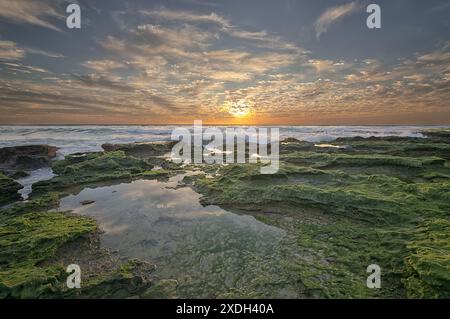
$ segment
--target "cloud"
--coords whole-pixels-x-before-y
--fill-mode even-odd
[[[148,11],[150,10],[144,10],[140,11],[141,14],[160,19],[168,20],[173,21],[178,21],[198,23],[212,23],[220,26],[224,28],[231,27],[231,23],[226,19],[214,13],[206,14],[198,14],[186,11],[179,11],[163,9]]]
[[[211,0],[182,0],[182,1],[187,3],[190,4],[201,6],[215,7],[219,6],[219,4],[214,2]]]
[[[195,47],[204,48],[208,46],[208,42],[213,38],[213,34],[202,30],[193,26],[185,24],[181,26],[168,28],[159,25],[145,24],[143,25],[138,25],[136,29],[131,31],[131,35],[134,36],[135,40],[153,46],[169,46],[181,48],[191,48]]]
[[[335,64],[333,61],[329,60],[310,59],[309,61],[308,59],[308,65],[309,65],[316,69],[317,72],[321,72],[333,68],[334,64]]]
[[[62,14],[58,12],[55,8],[46,1],[42,0],[0,0],[0,16],[1,18],[14,23],[23,24],[28,24],[43,27],[57,31],[61,31],[60,29],[48,21],[49,18],[63,18]],[[61,2],[60,0],[56,2]]]
[[[49,73],[47,70],[39,67],[34,66],[24,65],[20,63],[3,62],[2,64],[6,66],[8,69],[19,72],[24,73],[31,73],[35,72],[44,73]]]
[[[100,72],[104,72],[119,69],[125,68],[126,66],[124,63],[117,61],[105,59],[103,60],[90,60],[83,63],[82,62],[82,66],[86,67],[86,68]]]
[[[168,99],[157,95],[150,92],[140,87],[135,83],[123,81],[121,78],[113,78],[108,76],[102,75],[91,74],[87,75],[81,75],[71,74],[73,78],[83,85],[92,88],[104,89],[117,92],[134,94],[136,99],[143,96],[147,101],[151,101],[157,105],[173,111],[176,110]]]
[[[34,48],[26,47],[28,48],[25,48],[28,54],[33,54],[45,56],[51,58],[63,58],[65,57],[63,54],[52,52]]]
[[[277,37],[272,36],[266,31],[247,31],[232,25],[230,21],[216,14],[199,14],[183,11],[161,10],[146,11],[142,13],[153,18],[147,23],[138,25],[134,27],[127,22],[127,14],[122,12],[120,24],[124,33],[123,35],[109,36],[100,41],[100,45],[107,50],[109,56],[116,61],[127,61],[128,68],[143,74],[149,80],[157,81],[160,87],[172,90],[179,85],[199,80],[240,83],[252,80],[271,70],[290,65],[302,56],[306,52],[300,48]],[[223,45],[224,35],[246,40],[237,49],[216,49]],[[210,23],[208,27],[201,26],[197,23]],[[262,46],[271,50],[261,50]],[[256,41],[257,49],[252,41]],[[88,66],[86,62],[82,65]]]
[[[393,112],[435,111],[442,113],[448,107],[446,101],[450,100],[450,66],[449,45],[433,51],[417,53],[411,57],[388,62],[362,58],[346,60],[338,56],[324,58],[305,51],[300,47],[267,30],[248,30],[217,14],[200,14],[192,12],[161,9],[144,13],[145,17],[128,12],[121,15],[120,30],[112,29],[111,35],[95,34],[98,45],[94,57],[90,56],[67,70],[73,74],[51,73],[39,67],[23,65],[20,60],[27,54],[38,54],[50,57],[63,57],[59,54],[20,46],[12,41],[0,41],[0,65],[4,76],[0,78],[0,111],[16,122],[28,119],[46,121],[50,117],[80,122],[113,121],[143,123],[166,123],[172,120],[189,122],[191,118],[226,120],[232,115],[223,113],[223,106],[229,101],[244,101],[251,106],[256,118],[282,118],[288,121],[294,121],[302,116],[318,118],[337,115],[349,118],[353,116],[380,114],[386,117]],[[355,9],[344,7],[348,5],[328,9],[321,18],[319,31],[326,32],[328,27]]]
[[[15,42],[9,41],[4,41],[0,40],[0,60],[9,61],[14,61],[22,59],[25,55],[25,50],[22,49],[17,46]]]
[[[347,16],[356,11],[361,7],[358,1],[354,1],[346,4],[333,7],[329,8],[317,19],[315,23],[315,28],[316,36],[319,40],[321,34],[327,32],[328,28],[333,24]]]
[[[426,54],[421,56],[417,59],[419,62],[435,64],[442,63],[449,63],[450,61],[450,52],[446,52],[439,51]]]
[[[111,77],[103,75],[98,75],[94,74],[84,75],[71,74],[74,79],[87,86],[92,87],[111,90],[121,92],[135,92],[137,88],[119,79],[115,79]]]
[[[160,22],[181,22],[195,24],[209,24],[212,30],[211,26],[215,26],[217,29],[211,32],[212,36],[217,36],[217,34],[224,34],[236,38],[248,41],[255,42],[255,46],[280,49],[301,50],[297,46],[284,40],[277,36],[271,34],[264,30],[258,31],[253,31],[243,30],[237,26],[233,25],[231,21],[213,12],[209,14],[202,14],[186,11],[163,9],[156,10],[143,10],[139,12],[142,14],[153,18]],[[123,21],[119,22],[123,25]]]
[[[26,54],[35,54],[53,58],[63,58],[64,55],[58,53],[50,52],[38,49],[27,47],[20,47],[14,42],[10,41],[0,40],[0,60],[7,61],[13,61],[20,60],[25,57]]]

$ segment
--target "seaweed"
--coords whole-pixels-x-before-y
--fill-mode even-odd
[[[298,296],[319,298],[450,298],[450,201],[449,134],[443,130],[422,132],[427,138],[380,137],[337,139],[334,143],[341,148],[319,148],[310,143],[288,138],[280,144],[280,170],[274,175],[261,175],[260,164],[196,165],[179,166],[158,157],[167,152],[167,144],[105,146],[106,152],[75,154],[52,164],[57,177],[33,185],[33,200],[21,202],[0,211],[0,297],[29,298],[35,297],[102,298],[159,298],[202,295],[199,280],[179,285],[176,280],[159,280],[153,277],[154,265],[136,260],[122,262],[104,257],[113,267],[87,273],[81,290],[66,290],[65,281],[67,275],[63,266],[68,259],[68,246],[92,251],[86,256],[75,249],[74,254],[89,259],[100,254],[100,247],[92,248],[92,237],[97,231],[95,222],[85,217],[52,211],[66,191],[97,183],[117,183],[123,180],[166,178],[184,170],[200,170],[204,174],[188,175],[182,181],[202,194],[202,203],[218,205],[229,210],[252,215],[263,222],[286,230],[286,236],[277,255],[277,265],[256,261],[260,267],[277,267],[277,279],[264,278],[265,272],[249,281],[249,287],[216,287],[217,293],[213,297],[285,297]],[[366,266],[374,263],[380,265],[382,272],[382,289],[366,288]],[[11,193],[13,201],[18,186],[8,177],[0,175],[0,180]]]
[[[17,191],[24,187],[18,183],[11,178],[10,178],[6,176],[2,173],[0,171],[0,205],[6,204],[20,199],[21,197],[19,193]]]

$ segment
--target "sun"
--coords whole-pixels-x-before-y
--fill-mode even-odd
[[[223,109],[226,113],[227,112],[234,117],[239,118],[246,118],[250,117],[253,113],[254,112],[253,107],[253,103],[248,100],[239,100],[237,101],[229,101],[225,102]]]

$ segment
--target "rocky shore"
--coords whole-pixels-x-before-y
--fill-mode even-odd
[[[95,187],[142,179],[164,179],[194,169],[201,173],[185,177],[183,182],[202,195],[202,202],[253,216],[266,224],[275,226],[286,231],[288,240],[280,253],[280,279],[295,284],[297,297],[323,298],[450,298],[450,132],[442,131],[423,131],[427,138],[384,137],[380,138],[340,138],[330,144],[320,145],[292,139],[284,140],[280,146],[280,170],[274,175],[260,175],[259,164],[208,165],[176,165],[164,157],[172,147],[172,143],[139,143],[120,145],[103,144],[103,152],[72,154],[61,160],[54,160],[57,148],[49,146],[35,146],[0,149],[0,195],[0,204],[14,203],[0,210],[0,298],[52,298],[56,297],[79,298],[99,297],[104,298],[172,298],[179,297],[177,280],[162,280],[152,274],[156,264],[115,255],[99,246],[100,230],[93,219],[55,210],[63,196],[80,192],[85,187]],[[13,179],[16,173],[49,164],[57,176],[33,185],[33,191],[28,201],[20,201],[17,191],[21,186]],[[82,289],[74,291],[65,287],[65,265],[74,260],[82,264],[86,271]],[[281,287],[254,288],[250,282],[247,289],[227,291],[215,297],[278,297]],[[367,289],[366,284],[366,266],[376,263],[382,267],[383,289]]]

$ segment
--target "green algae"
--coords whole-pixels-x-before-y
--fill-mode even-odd
[[[372,223],[408,222],[422,215],[445,215],[448,207],[448,195],[450,190],[448,182],[441,182],[432,184],[420,183],[415,184],[407,183],[397,178],[383,175],[350,175],[340,171],[327,171],[311,168],[286,166],[282,165],[278,173],[273,175],[259,175],[257,166],[235,165],[224,168],[220,172],[222,176],[216,178],[194,177],[196,189],[205,195],[204,203],[223,205],[231,204],[235,207],[240,208],[251,207],[260,209],[268,205],[275,206],[282,203],[297,207],[318,207],[331,214],[335,214]]]
[[[128,261],[115,270],[111,272],[94,277],[84,281],[81,289],[75,291],[65,292],[70,296],[74,294],[79,298],[106,298],[113,299],[134,297],[141,298],[147,297],[148,290],[152,289],[155,295],[159,294],[162,298],[167,298],[170,294],[164,290],[164,284],[156,285],[150,275],[155,270],[155,266],[151,264],[133,259]]]
[[[151,157],[160,157],[166,154],[171,152],[172,148],[177,142],[155,142],[151,143],[141,143],[119,144],[106,144],[102,145],[103,149],[108,152],[115,151],[123,151],[126,155],[144,159],[147,159]]]
[[[429,138],[339,138],[335,143],[343,148],[320,148],[311,143],[291,139],[280,144],[281,161],[280,170],[274,175],[261,175],[259,164],[211,165],[187,165],[183,170],[200,169],[204,174],[185,177],[184,181],[203,195],[202,204],[215,204],[231,210],[243,210],[265,223],[284,229],[288,233],[279,253],[279,279],[268,285],[263,270],[261,276],[256,276],[250,290],[237,286],[231,286],[212,297],[273,297],[280,287],[294,286],[296,296],[319,298],[448,298],[450,294],[450,215],[450,170],[449,165],[450,135],[445,131],[424,132]],[[1,212],[1,222],[13,234],[15,229],[26,229],[26,225],[36,231],[22,232],[23,240],[6,233],[0,233],[0,246],[6,248],[0,256],[0,297],[118,297],[165,298],[180,295],[199,296],[202,287],[194,285],[179,286],[176,280],[157,281],[142,275],[142,269],[152,274],[152,265],[145,265],[138,261],[132,261],[116,268],[89,277],[80,291],[67,291],[64,287],[66,274],[60,264],[42,264],[43,260],[51,259],[57,250],[75,240],[82,240],[96,228],[87,220],[66,214],[55,215],[46,211],[60,200],[61,193],[48,193],[100,182],[117,182],[122,180],[166,178],[181,170],[180,165],[172,165],[157,157],[167,151],[166,147],[132,145],[115,147],[103,152],[74,155],[53,163],[53,169],[59,176],[33,186],[34,197],[31,203],[21,203]],[[374,263],[380,265],[382,272],[382,289],[368,289],[366,285],[366,266]],[[47,226],[57,224],[56,234],[49,234]],[[68,227],[67,221],[74,218],[77,228]],[[17,249],[7,245],[15,240],[21,243]],[[40,241],[46,242],[41,248],[35,247]],[[293,296],[291,292],[277,297]],[[152,169],[156,164],[163,169]],[[264,261],[255,261],[259,266]]]
[[[6,204],[17,200],[21,197],[19,193],[18,192],[22,187],[22,186],[11,178],[10,178],[6,176],[2,173],[0,171],[0,205]]]
[[[446,161],[438,157],[424,157],[420,158],[404,157],[389,155],[373,154],[369,155],[363,154],[362,155],[358,154],[353,155],[345,154],[333,154],[310,152],[294,152],[282,156],[281,159],[287,162],[309,164],[315,167],[338,166],[344,165],[351,166],[396,166],[412,168],[419,168],[428,165],[436,165],[443,166]]]
[[[450,129],[426,129],[428,130],[423,130],[420,132],[426,136],[437,139],[445,140],[446,141],[450,140]]]
[[[0,298],[49,298],[61,295],[61,286],[66,274],[63,268],[54,266],[48,267],[40,267],[39,263],[51,257],[59,247],[94,230],[96,226],[94,221],[85,217],[71,216],[64,213],[46,211],[56,206],[62,194],[50,193],[36,199],[16,204],[8,208],[0,211]]]
[[[39,182],[33,185],[33,194],[68,188],[78,185],[115,180],[129,180],[138,174],[153,169],[152,165],[143,160],[128,156],[123,151],[115,151],[117,152],[78,154],[72,155],[61,161],[54,162],[53,167],[54,173],[58,175],[50,180]]]
[[[405,284],[407,291],[407,296],[411,298],[450,298],[450,221],[446,219],[433,219],[425,222],[418,226],[415,232],[414,239],[407,244],[407,248],[409,253],[405,259],[407,270],[407,277],[405,280]]]
[[[131,181],[135,179],[147,179],[166,178],[181,170],[179,165],[171,165],[163,159],[146,160],[128,155],[123,151],[110,151],[108,152],[101,152],[69,155],[65,160],[55,161],[52,166],[54,173],[58,175],[49,180],[38,182],[33,185],[32,197],[49,192],[63,190],[70,191],[80,190],[84,187],[91,185],[100,185],[104,183],[108,184],[123,181]],[[165,168],[159,169],[155,169],[155,164],[161,165]]]
[[[145,171],[139,174],[137,177],[145,179],[164,178],[166,178],[172,175],[173,172],[169,170],[163,169],[159,169],[161,170],[155,170]]]
[[[97,224],[93,219],[63,212],[48,211],[58,205],[63,193],[50,193],[25,202],[21,202],[0,211],[0,298],[124,298],[132,296],[143,297],[159,296],[172,297],[175,293],[163,284],[153,287],[157,281],[149,275],[156,269],[154,265],[134,260],[130,260],[117,267],[110,268],[108,264],[99,266],[101,271],[82,276],[82,289],[68,289],[66,285],[67,274],[65,268],[69,263],[58,263],[53,261],[56,254],[67,254],[66,247],[72,245],[69,250],[77,250],[73,247],[82,247],[86,250],[93,250],[88,254],[89,264],[94,260],[101,260],[105,254],[99,247],[93,248],[92,238],[97,232]]]
[[[3,214],[1,219],[2,227],[0,231],[0,296],[4,297],[25,298],[40,297],[55,293],[57,284],[62,274],[62,270],[55,267],[48,267],[44,268],[38,267],[38,263],[52,256],[59,247],[72,240],[95,230],[96,226],[95,222],[91,219],[75,216],[71,216],[58,212],[28,212],[21,214]]]
[[[18,203],[0,212],[1,229],[0,234],[0,297],[17,298],[93,297],[125,297],[135,293],[143,294],[153,283],[133,274],[137,269],[141,269],[143,264],[130,263],[133,267],[126,267],[92,276],[85,282],[82,290],[76,292],[68,290],[65,286],[66,273],[63,265],[56,264],[40,265],[52,259],[56,252],[74,241],[85,240],[97,229],[95,221],[88,218],[49,210],[58,206],[60,198],[65,195],[60,190],[69,190],[74,187],[98,182],[138,178],[157,178],[166,177],[172,172],[168,170],[151,170],[153,165],[141,159],[126,155],[123,151],[114,151],[71,155],[62,160],[53,162],[53,171],[59,175],[48,181],[43,181],[33,185],[33,200]],[[0,175],[1,186],[6,188],[2,193],[10,202],[18,199],[17,189],[22,187],[7,176]],[[158,288],[153,288],[154,294],[158,293]]]
[[[373,154],[373,153],[396,156],[418,157],[431,156],[441,157],[448,160],[450,155],[450,145],[442,142],[432,142],[424,143],[421,138],[420,141],[412,140],[398,140],[391,142],[384,140],[365,140],[361,141],[343,140],[337,141],[336,144],[339,145],[347,146],[344,152],[349,154],[353,153],[366,154]]]
[[[281,144],[281,163],[279,171],[273,175],[260,175],[258,165],[239,164],[218,168],[218,175],[208,178],[204,175],[192,176],[185,180],[203,195],[203,204],[215,204],[232,209],[243,209],[249,212],[258,211],[257,218],[265,222],[287,230],[296,240],[295,244],[286,245],[284,262],[289,265],[288,275],[295,281],[302,282],[306,296],[324,298],[396,298],[401,297],[446,298],[450,287],[447,276],[450,272],[448,238],[450,231],[443,224],[448,223],[450,206],[450,184],[447,158],[448,142],[441,133],[438,139],[382,138],[372,139],[340,139],[337,144],[351,146],[327,151],[315,149],[311,144],[294,140]],[[366,287],[366,267],[374,262],[382,267],[382,290],[371,290]],[[439,220],[438,226],[425,221],[430,220]],[[323,218],[304,218],[315,215],[324,216]],[[279,219],[289,219],[284,224]]]

